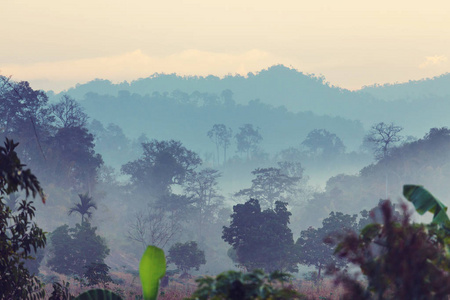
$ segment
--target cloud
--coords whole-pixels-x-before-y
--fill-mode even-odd
[[[422,69],[434,66],[439,65],[448,61],[448,59],[446,56],[442,55],[438,56],[439,55],[433,55],[435,56],[430,56],[426,57],[426,59],[423,63],[418,66]]]
[[[129,81],[143,77],[147,77],[155,73],[176,73],[180,75],[210,75],[223,76],[229,74],[238,74],[245,75],[249,72],[254,72],[275,64],[283,63],[281,59],[267,52],[256,49],[236,54],[209,52],[192,49],[161,57],[147,55],[139,50],[115,56],[102,57],[73,60],[27,64],[6,65],[1,67],[1,73],[5,75],[13,75],[13,79],[30,81],[37,88],[59,90],[65,89],[77,83],[85,82],[97,78],[109,79],[114,82]]]

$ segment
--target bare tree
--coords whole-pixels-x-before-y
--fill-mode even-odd
[[[60,128],[81,127],[85,127],[88,119],[87,114],[83,110],[79,103],[74,99],[67,95],[63,95],[58,103],[51,105],[51,110],[53,114],[56,118],[57,123]]]
[[[386,158],[390,154],[390,150],[398,143],[404,138],[398,134],[404,129],[400,126],[394,125],[393,123],[387,124],[380,122],[380,123],[373,125],[370,131],[366,136],[364,142],[372,146],[376,159],[381,160]],[[386,171],[385,178],[385,198],[388,199],[388,187],[389,183],[388,172],[388,166],[385,160],[385,167]]]
[[[390,151],[397,143],[401,141],[403,137],[398,134],[404,129],[400,126],[394,125],[393,123],[387,124],[381,122],[372,126],[370,131],[365,137],[364,142],[370,145],[375,154],[375,158],[379,160],[385,158],[389,155]]]
[[[134,214],[134,219],[129,223],[128,228],[129,228],[127,234],[129,239],[139,242],[145,248],[149,245],[154,245],[161,248],[164,248],[168,242],[174,238],[182,229],[180,222],[171,216],[161,208],[153,208],[149,206],[146,211],[139,211]]]

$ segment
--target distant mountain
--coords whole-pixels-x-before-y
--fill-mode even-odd
[[[358,91],[351,91],[328,84],[324,77],[306,74],[282,65],[276,65],[255,74],[250,73],[245,77],[238,75],[221,78],[213,76],[201,77],[192,76],[184,77],[173,74],[157,74],[130,82],[114,84],[106,80],[95,80],[69,89],[67,93],[80,100],[85,99],[85,95],[92,93],[100,95],[109,95],[115,97],[124,91],[130,94],[178,96],[194,98],[198,95],[206,93],[222,98],[232,97],[237,104],[245,105],[250,101],[257,99],[274,107],[284,106],[287,110],[295,113],[311,111],[314,115],[323,116],[340,117],[350,120],[360,120],[367,130],[374,123],[382,122],[394,122],[406,128],[404,134],[421,136],[432,127],[450,126],[448,115],[450,108],[450,75],[444,75],[430,79],[400,84],[367,87]]]
[[[367,86],[361,89],[358,93],[366,93],[383,100],[390,101],[403,99],[416,100],[422,98],[429,98],[436,97],[441,98],[450,96],[450,74],[448,73],[442,75],[430,78],[402,83],[378,85]]]

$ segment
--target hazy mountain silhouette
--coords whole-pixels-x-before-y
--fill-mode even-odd
[[[114,84],[107,80],[95,80],[70,89],[66,92],[78,99],[84,99],[86,94],[92,93],[115,96],[121,91],[126,91],[131,94],[148,95],[155,93],[162,95],[170,95],[174,93],[191,95],[206,93],[214,95],[227,97],[227,93],[232,95],[233,100],[238,104],[246,105],[251,100],[258,99],[263,103],[268,104],[274,107],[283,106],[294,113],[310,111],[317,115],[325,115],[353,120],[360,120],[365,128],[369,128],[372,124],[380,122],[394,122],[405,127],[405,134],[421,136],[431,127],[444,126],[449,126],[447,113],[450,109],[450,75],[444,75],[430,79],[399,84],[366,87],[358,91],[352,91],[334,86],[328,83],[323,76],[317,76],[313,74],[306,74],[282,65],[276,65],[255,74],[249,73],[246,77],[238,75],[232,75],[221,78],[214,76],[191,76],[185,77],[172,74],[157,74],[130,82]]]

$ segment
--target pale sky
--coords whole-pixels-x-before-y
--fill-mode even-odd
[[[376,83],[399,82],[436,76],[450,71],[450,1],[382,0],[373,1],[359,0],[280,0],[276,1],[256,0],[229,0],[225,1],[205,0],[166,0],[162,1],[124,0],[0,0],[0,74],[10,76],[15,80],[28,80],[34,88],[59,90],[97,78],[108,79],[114,82],[129,81],[156,73],[176,73],[182,75],[207,75],[246,74],[280,63],[306,73],[323,74],[331,84],[351,89]]]

